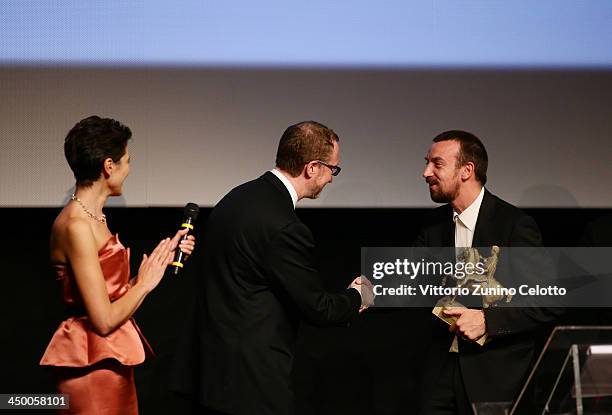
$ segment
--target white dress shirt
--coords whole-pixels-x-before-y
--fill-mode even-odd
[[[460,214],[453,210],[453,220],[455,223],[455,247],[460,248],[471,247],[479,212],[482,202],[484,194],[484,186],[475,200],[462,212]]]
[[[484,194],[484,186],[475,200],[460,214],[453,210],[453,220],[455,224],[455,253],[458,257],[463,250],[463,248],[472,247],[473,238],[479,212],[482,202]],[[455,335],[452,343],[449,352],[458,353],[458,342],[457,335]]]

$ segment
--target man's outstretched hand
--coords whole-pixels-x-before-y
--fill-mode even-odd
[[[366,309],[374,304],[374,300],[375,296],[373,292],[373,286],[371,282],[367,278],[363,276],[358,276],[349,286],[349,288],[354,288],[358,290],[361,296],[362,302],[359,311],[361,313]]]

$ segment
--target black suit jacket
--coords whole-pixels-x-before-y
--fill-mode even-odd
[[[514,401],[527,376],[536,352],[536,337],[534,332],[555,319],[561,313],[559,309],[535,307],[502,307],[484,309],[487,332],[491,340],[483,346],[459,340],[459,360],[464,383],[468,397],[473,402],[500,401]],[[485,190],[477,221],[472,244],[473,247],[490,247],[494,245],[505,247],[536,247],[542,244],[541,234],[534,220],[517,208],[495,196]],[[434,210],[427,219],[417,239],[416,246],[447,247],[454,246],[454,227],[452,209],[451,205],[444,205]],[[434,355],[432,361],[434,366],[428,371],[426,388],[435,388],[438,368],[435,363],[444,361],[443,354],[448,352],[453,336],[448,331],[448,326],[436,320],[434,324]]]
[[[336,295],[324,291],[314,264],[314,241],[310,231],[295,214],[290,195],[280,180],[268,171],[259,178],[233,189],[214,208],[204,229],[203,256],[204,274],[197,285],[194,315],[182,339],[175,361],[174,389],[196,395],[202,405],[221,411],[234,414],[288,414],[293,412],[293,397],[290,381],[294,346],[299,320],[304,319],[319,325],[345,323],[358,314],[361,301],[359,293],[352,288]]]

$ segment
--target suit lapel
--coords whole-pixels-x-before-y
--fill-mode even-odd
[[[436,223],[435,228],[434,234],[438,240],[434,240],[430,241],[432,246],[449,247],[454,247],[455,241],[454,235],[455,233],[455,229],[453,219],[452,207],[447,203],[442,209],[440,220]]]
[[[448,218],[443,224],[443,231],[442,236],[443,234],[442,246],[451,247],[455,247],[455,228],[453,220],[452,207],[451,209],[449,204],[449,211],[447,217]]]
[[[493,244],[491,236],[494,227],[495,201],[494,197],[485,189],[485,191],[479,212],[472,243],[472,247],[489,247]]]
[[[294,209],[293,202],[290,193],[281,180],[269,171],[261,175],[260,179],[264,180],[270,183],[280,192],[284,195],[284,199],[286,202],[288,207],[293,211]]]

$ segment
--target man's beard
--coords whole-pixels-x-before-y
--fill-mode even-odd
[[[437,190],[433,190],[430,186],[430,196],[432,200],[437,203],[450,203],[458,197],[459,191],[459,182],[457,181],[453,182],[453,187],[449,190],[444,191],[441,187],[439,180],[433,183],[438,185]]]
[[[309,199],[316,199],[319,197],[325,186],[325,184],[320,186],[316,186],[315,188],[311,189],[310,195],[306,196]]]
[[[317,199],[320,195],[323,189],[323,187],[322,187],[318,189],[313,189],[312,193],[307,197],[310,199]]]

